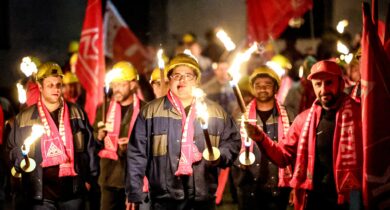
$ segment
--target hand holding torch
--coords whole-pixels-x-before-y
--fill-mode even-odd
[[[21,169],[25,172],[27,173],[31,172],[36,168],[36,164],[35,160],[29,157],[28,154],[30,150],[30,146],[45,133],[43,126],[39,125],[33,125],[31,135],[25,139],[24,143],[21,148],[23,157],[23,159],[20,164]],[[12,175],[16,177],[20,177],[20,173],[16,172],[15,168],[12,168],[11,171]]]

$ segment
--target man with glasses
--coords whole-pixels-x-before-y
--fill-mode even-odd
[[[149,190],[151,202],[151,209],[164,210],[199,209],[203,210],[215,209],[215,194],[217,186],[218,168],[224,168],[230,166],[236,158],[240,148],[240,137],[239,132],[233,121],[220,106],[213,102],[205,99],[209,114],[208,125],[208,130],[212,145],[220,150],[220,158],[216,161],[210,162],[202,158],[202,153],[205,148],[205,138],[199,123],[196,119],[196,100],[191,93],[198,84],[200,79],[200,71],[198,62],[191,56],[184,54],[177,54],[167,67],[167,73],[169,80],[169,90],[166,96],[156,99],[145,106],[141,111],[135,126],[135,131],[129,143],[127,155],[127,164],[126,189],[129,202],[135,206],[145,200],[142,191],[142,179],[146,175],[149,181]]]

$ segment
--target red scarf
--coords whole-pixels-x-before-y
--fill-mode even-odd
[[[343,203],[349,196],[349,192],[354,189],[361,189],[362,173],[362,168],[360,164],[362,163],[362,153],[361,122],[359,116],[361,112],[360,107],[356,106],[352,106],[353,101],[350,97],[346,97],[336,115],[336,123],[333,140],[333,168],[335,177],[336,187],[339,196],[338,199],[338,203]],[[298,148],[294,173],[290,183],[293,188],[313,190],[313,179],[316,137],[316,128],[319,122],[322,108],[316,99],[310,110],[303,127],[298,144]]]
[[[3,143],[3,137],[4,121],[4,115],[1,103],[0,106],[0,145],[4,144]]]
[[[198,150],[197,146],[193,143],[194,133],[194,128],[193,124],[196,116],[195,115],[196,112],[195,107],[195,99],[194,99],[187,117],[183,106],[180,100],[169,90],[167,97],[175,109],[179,112],[182,117],[182,131],[181,148],[181,152],[177,170],[175,173],[176,176],[185,175],[192,175],[193,171],[192,167],[192,163],[202,160],[202,154]]]
[[[42,104],[41,97],[39,97],[37,105],[39,114],[40,117],[45,130],[45,134],[41,137],[41,141],[42,161],[41,166],[44,167],[59,165],[60,168],[59,173],[59,177],[70,176],[76,176],[77,174],[74,169],[74,155],[73,140],[72,131],[70,125],[69,111],[66,103],[62,100],[62,106],[60,112],[59,124],[59,128],[57,129],[56,125],[46,107]]]
[[[278,141],[282,144],[286,143],[287,138],[287,134],[290,127],[290,125],[287,113],[284,107],[279,105],[279,101],[275,100],[276,107],[280,115],[278,118]],[[291,181],[292,175],[292,168],[290,164],[289,166],[288,166],[284,168],[279,168],[279,184],[277,184],[281,187],[285,187],[289,186],[289,182]],[[256,112],[257,106],[256,99],[253,99],[248,105],[247,110],[248,119],[253,121],[251,122],[254,126],[257,123],[253,122],[257,119]],[[241,138],[242,144],[240,153],[244,152],[245,148],[245,138]],[[240,132],[242,137],[246,136],[245,135],[245,125],[244,127],[241,123]],[[253,142],[251,139],[250,144],[250,152],[253,152]]]
[[[360,81],[358,81],[353,88],[350,95],[356,102],[361,103],[361,96],[358,95],[358,91],[361,87],[359,86],[361,86]]]
[[[106,158],[114,160],[118,160],[117,150],[118,148],[118,144],[122,145],[127,144],[132,132],[135,122],[140,110],[140,100],[135,93],[133,95],[133,111],[129,127],[128,134],[128,138],[124,141],[119,141],[120,127],[122,119],[121,118],[121,107],[119,103],[113,100],[110,101],[109,110],[108,108],[107,117],[106,128],[108,132],[104,140],[104,149],[97,154],[102,158]]]

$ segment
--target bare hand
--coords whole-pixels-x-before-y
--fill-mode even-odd
[[[254,125],[248,122],[245,122],[245,126],[248,136],[253,140],[257,142],[258,142],[262,141],[264,137],[264,133],[261,128],[257,125]]]
[[[97,130],[99,131],[98,132],[97,139],[100,141],[104,140],[105,136],[106,138],[107,132],[105,129],[106,128],[101,128]]]
[[[292,189],[289,196],[289,205],[292,206],[294,205],[295,194],[295,190],[293,189]]]
[[[126,210],[136,210],[138,205],[139,204],[128,202],[128,201],[126,198]]]

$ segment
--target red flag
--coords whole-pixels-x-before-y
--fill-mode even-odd
[[[386,53],[378,35],[376,28],[372,21],[368,4],[364,2],[363,7],[363,26],[362,45],[361,68],[362,77],[361,81],[362,87],[362,113],[364,161],[363,168],[363,196],[366,209],[390,209],[390,204],[387,199],[390,198],[390,132],[388,119],[390,119],[390,94],[389,90],[390,78],[390,73],[389,68],[390,60]]]
[[[296,17],[300,17],[308,10],[312,8],[312,0],[279,0],[275,1],[257,0],[247,0],[247,16],[248,22],[247,26],[249,42],[258,41],[256,42],[267,41],[270,37],[274,38],[278,38],[280,35],[286,28],[290,19]]]
[[[118,12],[114,5],[108,0],[107,3],[104,21],[105,37],[105,49],[106,55],[116,61],[126,60],[130,62],[141,72],[144,68],[148,59],[147,53],[139,40],[129,28]]]
[[[95,119],[97,105],[103,102],[103,89],[104,85],[105,63],[103,48],[103,38],[102,15],[102,4],[101,0],[88,0],[80,41],[77,63],[76,64],[76,73],[82,86],[86,91],[86,97],[85,110],[91,123],[93,123]]]

